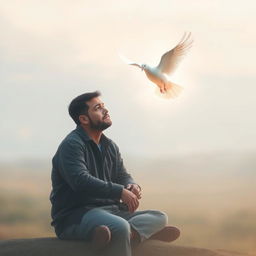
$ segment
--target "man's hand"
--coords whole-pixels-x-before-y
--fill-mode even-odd
[[[141,190],[140,186],[139,186],[136,184],[128,184],[127,187],[128,191],[129,190],[136,195],[138,199],[141,199],[142,195],[141,197]]]
[[[139,205],[139,202],[137,196],[132,192],[124,188],[122,192],[121,198],[122,202],[126,204],[128,206],[128,210],[132,213],[135,212]]]

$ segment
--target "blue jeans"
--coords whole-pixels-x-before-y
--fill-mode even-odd
[[[166,226],[168,219],[166,214],[160,211],[151,210],[141,211],[137,211],[133,213],[121,210],[115,205],[111,205],[109,206],[97,207],[85,213],[80,223],[72,225],[67,228],[60,234],[59,238],[65,240],[81,240],[90,241],[94,228],[101,225],[108,226],[111,232],[111,241],[104,251],[104,255],[121,256],[131,256],[131,242],[130,240],[131,228],[135,230],[139,234],[141,242],[148,238]]]

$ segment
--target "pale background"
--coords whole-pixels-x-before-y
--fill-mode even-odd
[[[100,90],[114,124],[105,134],[113,139],[119,146],[128,168],[145,188],[143,207],[157,207],[167,211],[171,217],[176,214],[176,221],[185,231],[191,229],[190,240],[184,236],[180,243],[187,245],[223,247],[251,252],[255,250],[256,224],[256,207],[252,199],[256,191],[255,187],[256,123],[255,117],[256,99],[255,51],[256,37],[255,1],[205,0],[149,1],[96,1],[40,0],[2,1],[0,3],[0,114],[1,118],[0,135],[0,160],[3,177],[1,187],[2,195],[11,195],[16,201],[16,196],[29,187],[27,196],[41,191],[46,205],[50,184],[50,161],[59,143],[75,126],[67,112],[67,106],[74,97],[88,91]],[[185,31],[192,31],[194,45],[171,80],[185,87],[182,95],[174,100],[162,100],[154,94],[154,86],[139,69],[124,64],[118,57],[119,52],[132,59],[156,66],[162,54],[177,43]],[[223,228],[222,236],[230,239],[230,233],[225,233],[220,215],[229,220],[234,214],[235,222],[231,225],[231,233],[238,234],[228,242],[213,242],[219,233],[211,233],[213,229],[196,219],[186,222],[189,210],[205,218],[211,218],[211,224]],[[3,237],[16,237],[18,233],[11,233],[6,218],[1,218]],[[31,177],[31,171],[40,184],[40,175],[45,175],[43,187],[24,185]],[[237,231],[232,231],[237,222],[236,218],[246,221]],[[10,205],[10,200],[2,196],[2,200],[10,209],[8,214],[15,212]],[[195,240],[195,229],[203,230],[202,236]],[[243,245],[236,242],[247,237]],[[214,209],[221,209],[220,214],[215,214]],[[46,217],[50,210],[44,207]],[[19,225],[24,225],[21,218]],[[33,236],[33,231],[26,235]],[[174,206],[167,209],[169,204]]]

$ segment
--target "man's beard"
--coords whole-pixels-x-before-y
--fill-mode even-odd
[[[100,121],[94,122],[89,116],[88,114],[88,117],[90,121],[90,128],[98,131],[102,131],[106,129],[112,125],[112,122],[108,123],[104,122],[105,121]]]

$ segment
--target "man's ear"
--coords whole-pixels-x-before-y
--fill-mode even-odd
[[[79,118],[80,123],[86,125],[88,125],[90,120],[89,120],[88,116],[84,115],[80,115]]]

